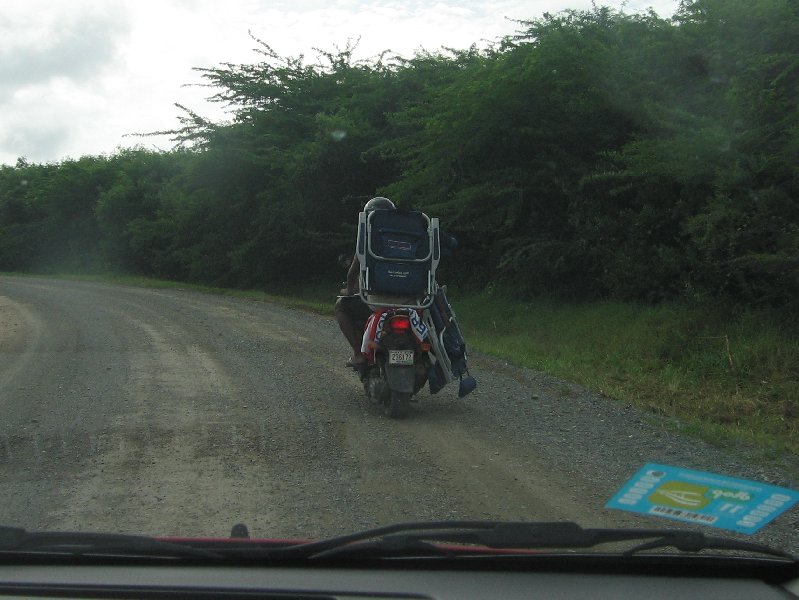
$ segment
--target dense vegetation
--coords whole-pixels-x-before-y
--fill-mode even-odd
[[[228,104],[235,115],[230,123],[210,123],[187,108],[173,136],[182,146],[167,154],[131,149],[109,156],[89,156],[56,164],[18,164],[0,168],[0,270],[107,270],[219,285],[262,289],[313,278],[340,279],[335,256],[352,248],[355,214],[370,195],[381,194],[440,217],[462,244],[446,278],[477,288],[510,290],[517,295],[587,299],[723,301],[727,306],[776,308],[796,314],[799,273],[799,4],[791,0],[698,0],[685,3],[671,20],[650,13],[630,15],[599,7],[587,12],[569,11],[520,23],[518,33],[485,49],[456,49],[405,58],[389,55],[356,62],[351,48],[320,55],[318,64],[282,57],[262,43],[258,63],[199,69],[219,101]]]

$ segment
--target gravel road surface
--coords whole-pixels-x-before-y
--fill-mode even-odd
[[[343,366],[348,349],[332,319],[257,301],[202,294],[184,290],[160,290],[93,283],[1,276],[0,291],[0,523],[35,529],[97,530],[172,535],[227,536],[233,523],[244,522],[257,537],[316,537],[405,520],[465,518],[527,520],[575,520],[585,526],[674,526],[678,523],[604,509],[605,502],[645,462],[679,465],[796,488],[796,457],[786,457],[783,465],[763,467],[669,431],[648,415],[565,382],[484,357],[471,357],[472,370],[480,382],[478,390],[462,401],[452,385],[434,397],[424,390],[406,420],[390,420],[366,399],[357,377]],[[799,509],[794,508],[752,538],[799,553]]]

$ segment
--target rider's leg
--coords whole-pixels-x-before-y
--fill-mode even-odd
[[[363,332],[359,329],[354,318],[346,309],[341,297],[336,302],[334,308],[334,316],[345,338],[352,348],[353,352],[353,357],[349,360],[352,364],[359,364],[366,362],[361,352],[361,348]]]

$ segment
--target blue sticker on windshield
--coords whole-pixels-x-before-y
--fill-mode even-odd
[[[799,502],[799,493],[792,490],[710,473],[656,464],[647,464],[637,472],[609,502],[605,507],[710,526],[748,534],[754,533]]]

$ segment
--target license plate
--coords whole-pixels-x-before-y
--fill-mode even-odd
[[[414,350],[389,350],[389,364],[400,365],[414,365]]]

